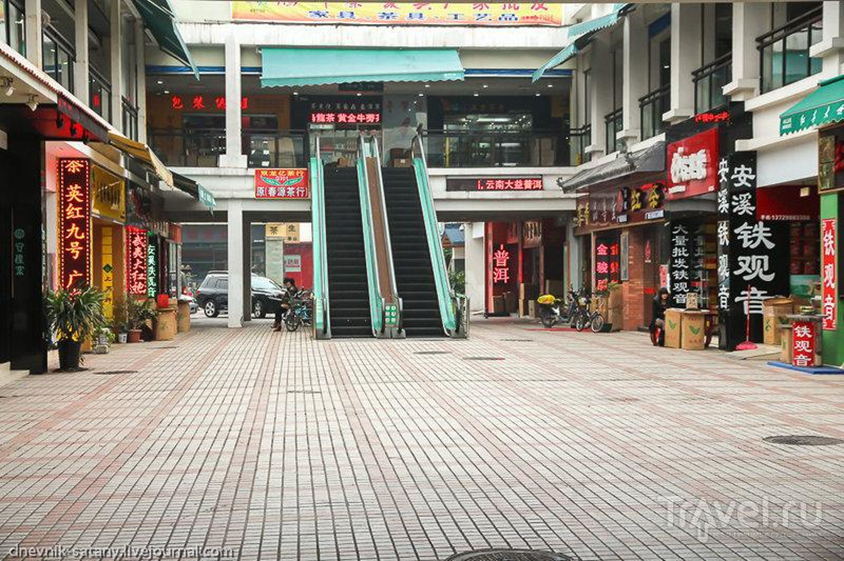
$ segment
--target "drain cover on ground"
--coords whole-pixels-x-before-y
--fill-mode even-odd
[[[570,561],[570,557],[557,553],[536,550],[518,549],[489,549],[460,553],[449,557],[446,561]]]
[[[437,355],[450,354],[450,352],[448,351],[417,351],[419,352],[414,352],[414,354],[419,355]]]
[[[479,361],[500,361],[505,359],[503,357],[483,356],[474,356],[470,357],[465,357],[464,360]]]
[[[102,375],[108,375],[129,374],[133,374],[139,372],[136,370],[110,370],[104,371],[95,372],[95,374]]]
[[[835,438],[818,436],[794,435],[776,436],[762,438],[764,441],[770,443],[795,446],[821,446],[836,445],[844,443],[844,440]]]

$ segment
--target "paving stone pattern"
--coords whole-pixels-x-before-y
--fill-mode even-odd
[[[763,437],[795,434],[844,438],[844,378],[812,376],[727,358],[719,351],[692,352],[652,348],[642,333],[581,334],[493,320],[474,322],[470,340],[312,341],[308,333],[272,333],[264,322],[240,330],[200,327],[172,342],[117,346],[109,355],[86,357],[87,372],[31,376],[0,388],[0,558],[72,557],[113,558],[121,548],[147,548],[152,558],[323,559],[443,559],[463,551],[502,547],[540,549],[583,559],[844,559],[844,446],[798,447],[765,443]],[[127,559],[140,557],[142,550],[122,549]],[[100,375],[109,370],[134,370],[138,373]]]

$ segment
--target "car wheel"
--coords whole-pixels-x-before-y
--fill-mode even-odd
[[[206,317],[213,318],[217,317],[219,314],[219,308],[214,300],[208,300],[203,307],[204,312]]]
[[[253,305],[253,317],[261,319],[265,318],[267,313],[263,303],[261,300],[256,300]]]

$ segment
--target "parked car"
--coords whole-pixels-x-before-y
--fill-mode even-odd
[[[222,310],[226,310],[228,305],[228,273],[224,271],[210,271],[196,292],[197,304],[204,312],[207,317],[217,317]],[[264,318],[269,313],[273,312],[281,299],[283,294],[283,289],[271,279],[253,274],[251,280],[252,301],[251,305],[253,317]]]

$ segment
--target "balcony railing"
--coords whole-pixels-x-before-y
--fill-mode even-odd
[[[109,81],[92,66],[89,66],[89,107],[106,120],[111,123],[111,85]]]
[[[217,167],[219,156],[226,152],[226,133],[224,129],[152,130],[148,134],[148,141],[150,145],[166,165],[181,167]],[[242,136],[242,150],[247,156],[248,166],[252,168],[273,167],[305,167],[307,159],[305,132],[272,133],[244,130]]]
[[[623,110],[620,108],[613,111],[605,116],[606,134],[606,153],[609,154],[617,151],[618,147],[617,140],[617,133],[621,131],[623,127]]]
[[[568,148],[565,135],[560,132],[518,132],[448,131],[435,130],[423,132],[426,143],[426,153],[428,164],[432,167],[452,168],[471,167],[561,166],[568,165]]]
[[[138,109],[134,106],[124,97],[122,100],[122,114],[123,132],[125,136],[133,140],[138,140]]]
[[[670,107],[670,84],[667,84],[647,94],[639,99],[642,134],[642,140],[661,134],[664,130],[663,114],[669,111]]]
[[[578,128],[571,129],[569,134],[570,154],[570,165],[576,166],[586,162],[586,148],[591,144],[591,123]]]
[[[779,88],[820,72],[822,68],[822,59],[810,57],[810,47],[821,41],[823,32],[823,8],[820,6],[757,38],[761,64],[761,89],[763,93]]]
[[[695,111],[699,113],[727,105],[728,99],[723,93],[723,87],[731,81],[731,71],[732,53],[728,53],[692,72],[695,89]]]

